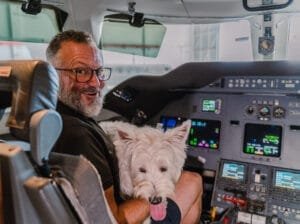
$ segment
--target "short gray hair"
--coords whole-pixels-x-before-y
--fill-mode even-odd
[[[61,44],[66,41],[72,41],[78,43],[84,43],[97,46],[96,45],[92,37],[89,33],[81,31],[72,30],[68,30],[57,34],[50,42],[47,48],[46,52],[46,56],[48,61],[52,60],[59,50],[61,48]]]

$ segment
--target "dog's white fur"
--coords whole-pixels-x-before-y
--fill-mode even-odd
[[[101,122],[100,125],[112,140],[115,146],[119,164],[121,188],[122,193],[128,196],[144,198],[150,200],[156,197],[161,197],[163,201],[174,194],[175,184],[180,176],[186,156],[186,140],[189,132],[191,121],[185,121],[181,126],[164,131],[148,126],[138,127],[131,124],[117,121],[118,122]]]

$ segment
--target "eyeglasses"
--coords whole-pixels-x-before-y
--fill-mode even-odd
[[[74,68],[70,69],[64,68],[55,68],[56,70],[61,71],[66,71],[71,73],[75,76],[75,80],[80,83],[84,83],[89,82],[92,78],[94,74],[96,75],[99,80],[104,81],[108,80],[110,78],[111,74],[111,68],[103,67],[99,67],[101,68],[94,69],[87,67],[78,68]]]

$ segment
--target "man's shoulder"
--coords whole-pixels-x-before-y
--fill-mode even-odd
[[[62,119],[64,127],[70,127],[68,128],[76,127],[87,128],[91,125],[90,124],[87,120],[84,120],[78,117],[66,114],[61,114]]]

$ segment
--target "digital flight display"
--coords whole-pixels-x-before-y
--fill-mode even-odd
[[[229,162],[224,162],[223,165],[221,175],[221,177],[227,178],[240,181],[244,181],[245,177],[245,165],[237,163]]]
[[[221,126],[221,122],[217,120],[192,119],[191,121],[191,125],[190,132],[188,138],[188,143],[190,146],[206,148],[215,150],[219,149],[220,133]]]
[[[165,132],[168,129],[173,128],[180,125],[181,124],[187,119],[179,117],[165,116],[161,116],[160,121],[161,125],[162,123],[162,128]]]
[[[203,100],[202,103],[202,111],[207,112],[215,112],[216,108],[216,102],[215,100],[211,100],[205,99],[207,100]]]
[[[245,126],[244,142],[243,147],[243,152],[247,154],[270,157],[280,157],[281,153],[282,128],[281,126],[275,125],[255,124],[247,123]]]
[[[202,102],[202,112],[212,112],[218,114],[220,113],[221,109],[221,100],[219,99],[203,99]]]
[[[294,190],[300,190],[300,172],[296,172],[283,170],[276,170],[275,173],[275,187],[279,187]]]

